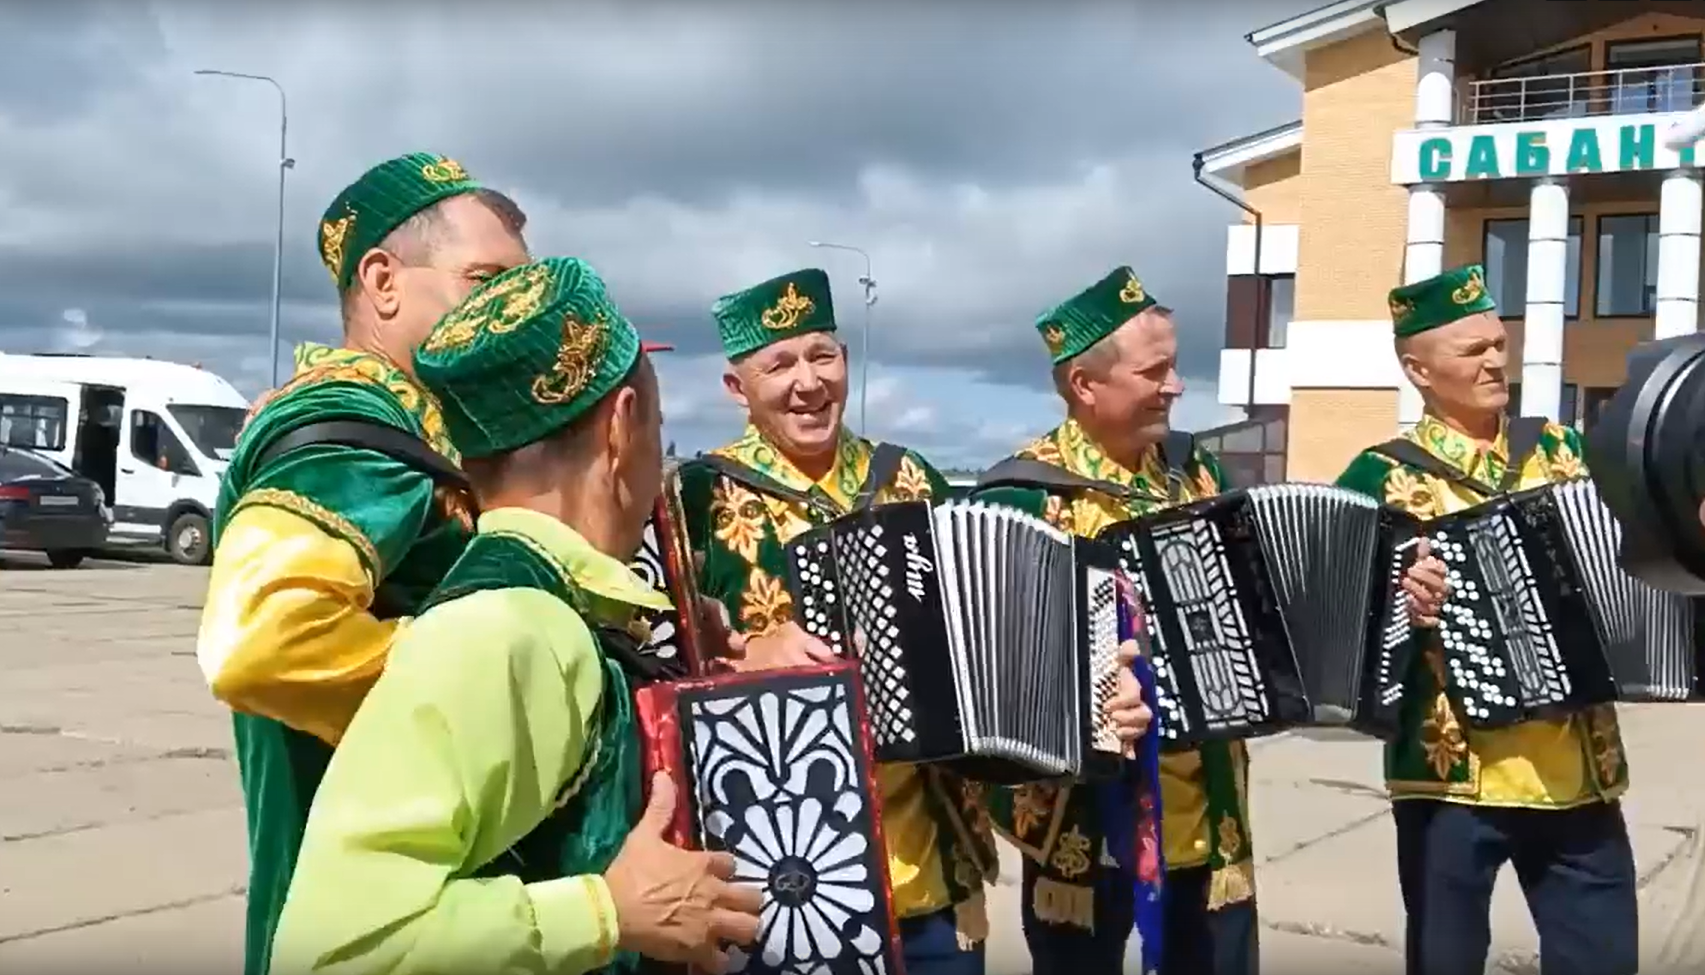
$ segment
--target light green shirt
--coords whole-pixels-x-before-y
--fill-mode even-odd
[[[600,876],[575,876],[525,885],[516,877],[470,878],[472,872],[497,857],[543,822],[583,759],[603,685],[600,657],[590,628],[571,607],[543,591],[519,588],[481,591],[435,606],[401,630],[385,670],[362,704],[339,745],[316,795],[273,952],[272,974],[392,975],[535,972],[574,975],[608,964],[616,947],[618,923],[608,889]],[[478,529],[522,535],[588,594],[599,622],[628,623],[635,606],[664,610],[669,604],[621,562],[597,551],[565,524],[535,512],[511,508],[484,513]]]

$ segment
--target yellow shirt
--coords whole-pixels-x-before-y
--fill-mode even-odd
[[[478,592],[431,608],[400,634],[388,666],[374,684],[335,752],[316,797],[273,949],[273,975],[329,972],[345,975],[413,975],[419,973],[545,972],[575,975],[609,963],[620,933],[615,905],[601,876],[579,876],[526,884],[514,877],[469,877],[542,823],[583,761],[604,682],[596,641],[581,615],[550,594],[529,588]],[[633,616],[630,607],[667,608],[667,602],[623,564],[597,551],[565,524],[533,511],[500,508],[481,515],[479,529],[524,535],[617,624]]]

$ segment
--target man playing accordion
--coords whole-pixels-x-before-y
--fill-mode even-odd
[[[1090,537],[1109,525],[1171,505],[1215,495],[1227,487],[1217,459],[1184,436],[1168,436],[1170,407],[1184,389],[1176,370],[1177,345],[1172,316],[1125,266],[1040,317],[1036,325],[1051,356],[1055,386],[1066,405],[1067,420],[1014,455],[1047,467],[1024,465],[1025,476],[1001,476],[1001,470],[1018,471],[1009,461],[986,474],[1008,485],[1030,479],[1034,486],[985,487],[974,498],[1019,507],[1073,534]],[[1162,971],[1179,975],[1252,975],[1257,965],[1257,929],[1247,799],[1247,752],[1241,742],[1213,742],[1196,749],[1162,755],[1161,769],[1166,911]],[[1062,783],[1025,786],[994,794],[995,821],[1025,855],[1022,916],[1036,975],[1070,972],[1100,975],[1120,973],[1135,911],[1133,883],[1108,858],[1093,792]]]
[[[1633,973],[1637,968],[1636,871],[1618,798],[1628,787],[1628,769],[1613,704],[1494,729],[1471,729],[1445,689],[1446,654],[1435,629],[1416,631],[1423,645],[1405,689],[1403,731],[1386,749],[1386,772],[1397,830],[1400,884],[1407,914],[1406,951],[1410,975],[1452,975],[1483,970],[1490,947],[1489,910],[1495,879],[1506,860],[1514,865],[1540,936],[1542,970],[1598,975]],[[1507,422],[1507,336],[1479,266],[1467,266],[1390,292],[1398,361],[1426,403],[1424,416],[1402,440],[1370,449],[1356,456],[1337,482],[1424,519],[1451,514],[1507,492],[1583,475],[1580,439],[1573,429],[1527,418]]]
[[[730,365],[724,380],[729,393],[748,413],[749,425],[742,438],[682,466],[680,489],[691,547],[703,557],[697,588],[722,603],[742,636],[744,670],[780,667],[834,658],[830,648],[806,634],[795,620],[783,546],[806,531],[873,504],[946,500],[947,488],[940,474],[915,452],[887,444],[871,444],[841,426],[847,391],[845,348],[837,341],[829,280],[822,270],[809,269],[787,274],[720,299],[712,309]],[[998,862],[981,787],[937,765],[881,762],[875,772],[892,900],[908,975],[981,975],[988,926],[982,887],[993,878]],[[1108,709],[1120,739],[1130,741],[1148,722],[1133,676],[1127,673]]]
[[[279,925],[274,973],[541,972],[633,971],[640,956],[723,971],[727,944],[748,944],[758,931],[759,891],[730,882],[735,865],[730,854],[681,851],[663,839],[676,807],[673,780],[657,775],[644,810],[638,723],[622,658],[632,650],[636,619],[669,603],[625,565],[638,548],[661,478],[661,410],[655,374],[641,342],[584,261],[557,257],[511,270],[485,285],[436,326],[415,355],[415,371],[438,399],[482,509],[477,534],[396,641],[395,651],[346,730],[313,802],[299,861]]]

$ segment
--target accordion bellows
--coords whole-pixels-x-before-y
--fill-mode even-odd
[[[681,799],[670,839],[682,847],[729,851],[736,860],[735,880],[759,886],[764,894],[758,943],[733,953],[733,971],[756,975],[822,972],[831,975],[884,975],[903,972],[897,926],[893,916],[870,739],[854,664],[839,663],[815,667],[692,679],[649,685],[635,692],[648,774],[663,769],[675,779]]]
[[[1398,730],[1404,680],[1414,652],[1400,578],[1412,559],[1415,520],[1354,491],[1327,485],[1280,484],[1235,491],[1107,527],[1099,537],[1117,548],[1122,566],[1137,583],[1146,611],[1159,701],[1158,730],[1167,748],[1188,748],[1209,740],[1256,737],[1301,725],[1341,725],[1385,739]]]
[[[675,609],[655,615],[650,621],[651,636],[640,652],[650,665],[654,677],[677,678],[700,672],[704,661],[697,613],[698,591],[680,494],[679,465],[672,462],[666,467],[662,491],[645,526],[640,549],[630,567],[653,588],[669,598]]]
[[[962,502],[904,502],[863,509],[802,534],[786,545],[789,587],[799,624],[842,655],[857,658],[870,704],[877,758],[885,762],[948,762],[955,770],[981,782],[1014,783],[1064,775],[1097,778],[1116,773],[1124,750],[1108,722],[1105,704],[1117,690],[1120,633],[1117,557],[1109,547],[1059,531],[1042,520],[1009,508]]]
[[[1578,479],[1521,491],[1426,523],[1426,533],[1436,554],[1446,564],[1451,590],[1438,626],[1446,671],[1446,689],[1469,725],[1491,728],[1566,713],[1610,701],[1685,701],[1699,695],[1700,663],[1694,598],[1659,591],[1624,572],[1617,563],[1621,529],[1590,480]]]

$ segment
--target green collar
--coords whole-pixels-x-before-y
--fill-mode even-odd
[[[507,507],[483,512],[478,521],[479,534],[502,533],[520,537],[555,564],[575,587],[587,593],[623,606],[662,611],[672,609],[669,599],[639,577],[624,563],[596,549],[580,534],[563,522],[542,513],[525,508]]]

